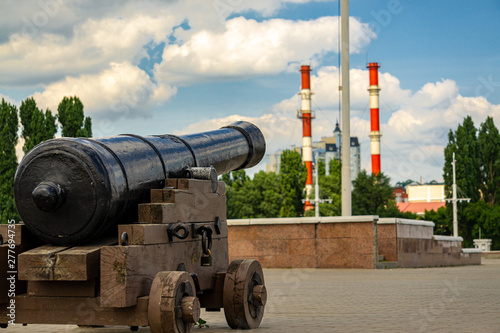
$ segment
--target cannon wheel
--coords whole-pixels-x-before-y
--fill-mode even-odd
[[[265,285],[263,272],[260,263],[256,260],[245,259],[232,261],[229,266],[225,277],[223,295],[223,303],[226,320],[229,326],[234,329],[251,329],[256,328],[260,325],[264,312],[267,295]]]
[[[167,271],[165,272],[159,272],[154,279],[150,291],[148,310],[148,318],[151,332],[156,333],[188,333],[193,331],[194,323],[198,322],[200,315],[200,304],[196,294],[195,285],[192,278],[187,272],[173,271]]]

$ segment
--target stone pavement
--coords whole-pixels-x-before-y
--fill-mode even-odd
[[[264,272],[269,295],[263,322],[257,332],[414,332],[500,332],[500,259],[483,259],[482,266],[471,266],[435,268],[379,270],[343,269],[266,269]],[[30,325],[26,327],[16,325],[0,332],[46,332],[107,333],[130,332],[127,327],[81,328],[76,326]],[[211,328],[195,329],[194,333],[235,332],[227,327],[223,313],[202,313],[202,318],[208,322]],[[140,328],[138,332],[149,332],[149,328]]]

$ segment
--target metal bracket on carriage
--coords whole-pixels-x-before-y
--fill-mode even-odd
[[[198,226],[193,222],[192,227],[193,238],[197,238],[197,235],[199,235],[203,238],[201,242],[202,246],[203,255],[201,258],[201,266],[212,266],[212,255],[211,251],[212,245],[212,238],[213,230],[210,225],[204,225]]]
[[[216,193],[218,188],[217,173],[216,169],[212,166],[208,167],[186,167],[184,170],[184,178],[190,178],[202,180],[209,180],[211,183],[211,189],[213,193]]]
[[[168,226],[167,232],[170,243],[171,242],[173,241],[175,237],[182,240],[182,239],[186,239],[189,235],[189,230],[188,226],[184,224],[180,224],[176,226],[172,224]],[[178,233],[182,230],[184,232],[180,233]]]
[[[120,235],[119,245],[124,246],[128,246],[129,244],[129,237],[127,232],[122,232]]]
[[[192,236],[193,238],[197,238],[199,236],[203,236],[203,232],[204,234],[205,232],[210,234],[210,239],[213,232],[213,230],[211,226],[207,224],[193,223],[191,225],[192,232]],[[215,229],[219,228],[219,232],[215,231],[219,234],[220,234],[220,222],[218,218],[216,218],[215,224]],[[219,226],[216,226],[218,222]]]
[[[198,276],[198,274],[194,273],[190,273],[191,278],[192,278],[195,285],[196,293],[200,295],[203,294],[203,290],[201,290],[199,281]]]
[[[210,251],[212,246],[212,238],[213,230],[211,226],[207,225],[203,225],[197,228],[195,224],[193,227],[196,231],[195,235],[193,235],[193,239],[196,235],[201,235],[202,237],[202,246],[204,254],[209,255],[210,255]]]
[[[215,230],[217,234],[221,234],[221,222],[219,217],[217,216],[215,219],[214,224]]]

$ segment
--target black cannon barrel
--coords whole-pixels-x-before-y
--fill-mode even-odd
[[[137,204],[146,201],[149,189],[164,187],[165,179],[182,176],[186,167],[203,167],[214,166],[218,174],[244,168],[249,168],[258,164],[265,154],[265,140],[260,130],[253,124],[246,122],[237,122],[218,130],[185,136],[164,135],[143,137],[129,134],[104,138],[58,138],[43,142],[27,153],[18,167],[14,182],[14,192],[17,209],[26,226],[37,236],[49,244],[72,245],[84,243],[101,235],[111,226],[120,223],[128,223],[137,218]]]

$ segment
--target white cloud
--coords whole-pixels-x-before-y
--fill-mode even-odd
[[[147,54],[143,46],[151,42],[159,42],[166,39],[174,25],[180,23],[171,14],[161,12],[154,16],[136,14],[126,20],[118,17],[95,19],[91,18],[73,28],[73,35],[69,37],[59,34],[40,32],[34,36],[18,32],[11,35],[8,43],[0,44],[0,84],[19,85],[35,85],[39,83],[46,84],[63,78],[67,75],[75,75],[96,73],[108,67],[110,62],[126,62],[136,63]]]
[[[274,114],[266,114],[259,117],[249,117],[237,115],[232,115],[225,117],[194,123],[181,130],[173,133],[179,135],[196,133],[219,128],[230,124],[237,121],[247,121],[252,123],[259,127],[263,133],[266,140],[266,153],[268,154],[280,149],[286,148],[293,144],[300,145],[302,132],[302,125],[294,118],[282,115],[278,116]]]
[[[77,95],[85,106],[86,114],[95,117],[117,118],[122,117],[132,118],[137,117],[151,117],[154,106],[167,100],[176,93],[176,88],[164,85],[157,85],[152,82],[147,74],[136,66],[125,62],[121,63],[111,63],[109,69],[104,70],[97,74],[87,74],[76,77],[67,77],[63,80],[46,86],[43,92],[34,94],[34,98],[41,107],[56,110],[59,103],[64,96]]]
[[[416,104],[421,107],[430,109],[431,108],[439,108],[448,107],[451,103],[458,95],[458,88],[455,81],[449,80],[443,80],[440,82],[432,83],[428,83],[423,86],[412,98],[412,104]]]
[[[22,137],[19,137],[18,141],[15,148],[17,160],[18,163],[20,163],[25,154],[24,153],[23,148],[25,141]]]
[[[393,183],[402,180],[410,179],[428,181],[435,179],[442,182],[442,171],[444,160],[443,153],[449,129],[455,130],[465,116],[470,115],[478,128],[488,115],[493,117],[497,125],[500,125],[500,105],[492,105],[483,97],[464,97],[459,94],[456,82],[448,80],[425,84],[417,93],[401,89],[397,78],[388,73],[380,73],[379,80],[382,95],[388,105],[397,106],[393,113],[381,105],[381,115],[386,114],[387,121],[381,121],[381,131],[383,135],[381,141],[382,171],[391,177]],[[299,105],[299,99],[296,95],[275,105],[270,113],[257,117],[244,117],[236,115],[192,124],[178,133],[181,134],[204,131],[208,128],[217,128],[237,120],[245,120],[254,123],[263,131],[268,145],[267,154],[271,154],[280,149],[287,149],[293,145],[301,146],[302,136],[301,122],[295,116],[295,111]],[[331,94],[331,87],[336,86],[334,78],[339,76],[334,67],[318,68],[317,74],[311,77],[311,86],[313,93],[313,109],[323,108],[323,112],[316,112],[317,117],[313,122],[313,140],[317,141],[323,136],[331,136],[334,127],[331,115],[337,115],[335,94]],[[370,143],[369,135],[370,129],[369,113],[357,108],[351,115],[351,136],[357,136],[361,144],[362,167],[371,171]],[[368,101],[368,70],[351,69],[351,101],[353,105],[366,105],[365,111],[369,108]],[[256,169],[265,169],[263,161]]]
[[[241,17],[226,20],[227,16],[253,11],[262,17],[270,17],[289,3],[306,3],[310,0],[231,0],[135,1],[129,0],[85,1],[49,0],[38,1],[19,0],[3,2],[1,10],[5,14],[0,21],[0,86],[31,88],[41,90],[33,95],[41,107],[49,107],[54,113],[62,97],[75,94],[83,100],[86,113],[103,121],[112,118],[112,125],[121,117],[150,117],[155,105],[164,102],[176,93],[175,85],[229,79],[233,80],[297,70],[299,64],[308,63],[317,68],[312,78],[313,106],[317,116],[313,123],[313,138],[330,135],[337,117],[339,74],[337,67],[320,67],[325,54],[338,51],[338,17],[325,17],[308,21],[269,19],[259,22]],[[422,177],[426,180],[441,177],[442,153],[449,129],[455,129],[466,115],[471,115],[477,127],[490,114],[500,126],[500,105],[493,105],[482,97],[467,97],[460,95],[456,82],[449,80],[428,83],[415,92],[401,88],[398,77],[381,71],[379,79],[381,87],[382,167],[394,180]],[[270,113],[257,117],[230,116],[188,126],[184,132],[198,132],[241,119],[249,120],[261,127],[268,141],[268,153],[292,145],[301,146],[301,124],[294,114],[300,104],[299,97],[293,93],[291,97],[275,105]],[[351,133],[360,137],[363,165],[370,170],[369,147],[368,76],[366,70],[351,69]],[[360,52],[377,36],[366,23],[350,18],[351,52]],[[161,63],[156,66],[153,79],[137,66],[141,58],[146,56],[145,45],[167,42]],[[186,21],[191,29],[173,28]],[[171,36],[177,38],[173,45],[168,43]]]
[[[387,122],[382,124],[382,170],[388,173],[394,181],[409,179],[420,180],[420,176],[424,181],[437,180],[442,180],[442,170],[444,162],[444,148],[448,141],[448,133],[450,129],[455,130],[466,116],[471,116],[478,128],[488,115],[496,118],[496,123],[500,125],[500,105],[493,105],[489,103],[482,97],[465,97],[460,95],[456,82],[452,80],[443,80],[438,82],[425,84],[422,88],[402,101],[400,108],[393,112]]]
[[[250,11],[254,11],[265,17],[271,16],[288,3],[303,4],[314,2],[331,1],[329,0],[255,0],[251,1],[239,0],[213,0],[211,2],[213,9],[217,14],[220,20],[223,21],[232,14],[243,13]]]
[[[18,104],[15,100],[8,96],[1,93],[0,94],[0,102],[3,99],[8,103],[15,105],[19,105]]]
[[[315,74],[311,76],[311,88],[314,93],[312,100],[314,109],[333,110],[338,109],[339,95],[338,86],[340,85],[339,80],[339,71],[337,67],[333,66],[325,66],[317,69]],[[369,109],[368,90],[369,82],[367,70],[355,69],[350,69],[350,91],[351,113],[355,116],[360,116],[366,113]],[[407,102],[411,94],[410,90],[405,90],[401,88],[399,80],[389,73],[380,72],[379,75],[379,84],[381,88],[381,101],[392,106],[390,107],[397,108]],[[275,105],[274,110],[294,110],[300,107],[300,97],[297,95],[294,96]],[[381,107],[381,113],[387,113],[391,111],[386,108]]]
[[[65,0],[51,0],[41,1],[21,0],[11,1],[2,1],[2,13],[8,13],[8,15],[2,15],[0,22],[0,43],[7,41],[9,37],[12,33],[20,33],[28,35],[35,35],[42,30],[46,32],[55,32],[62,33],[71,31],[71,27],[79,18],[76,12],[72,11],[71,8],[64,4]]]
[[[99,1],[71,2],[64,0],[29,1],[21,0],[3,3],[1,12],[6,13],[0,23],[0,84],[31,86],[38,84],[47,84],[61,79],[68,75],[73,76],[96,73],[108,67],[108,63],[126,61],[135,64],[146,55],[143,47],[149,43],[169,42],[169,37],[173,32],[173,28],[186,21],[191,26],[190,30],[176,29],[174,34],[182,44],[183,39],[188,40],[195,34],[205,31],[220,33],[226,29],[224,19],[217,10],[216,3],[224,3],[231,8],[229,14],[252,10],[268,15],[288,2],[309,2],[300,0],[249,1],[238,0],[210,1],[191,0],[177,1],[110,1],[103,3]]]
[[[245,78],[258,75],[279,73],[287,70],[291,64],[297,65],[304,62],[314,61],[331,51],[337,52],[338,22],[338,17],[323,17],[309,21],[295,21],[280,19],[273,19],[261,22],[240,17],[225,21],[225,31],[219,32],[204,30],[192,34],[190,38],[181,44],[168,45],[165,49],[163,55],[163,61],[155,66],[155,76],[160,80],[171,83],[186,84],[202,80],[215,80],[231,78]],[[352,53],[360,52],[375,35],[366,24],[361,23],[356,18],[351,18],[351,34],[357,36],[351,46]]]
[[[259,22],[239,17],[226,21],[221,18],[214,1],[187,0],[183,1],[111,1],[104,4],[93,2],[69,2],[62,0],[51,0],[28,7],[28,2],[21,0],[3,5],[12,14],[0,22],[0,26],[9,31],[10,35],[0,34],[0,86],[31,88],[40,91],[34,94],[40,104],[54,110],[62,97],[73,93],[85,100],[86,112],[94,116],[116,116],[116,108],[123,114],[125,109],[137,108],[135,113],[126,116],[147,116],[152,114],[144,109],[154,102],[164,101],[177,92],[173,85],[196,83],[206,80],[235,79],[287,71],[297,66],[299,62],[310,61],[315,66],[326,52],[337,51],[338,17],[324,17],[310,21],[295,21],[278,19]],[[273,13],[287,3],[305,3],[309,0],[238,1],[224,1],[233,8],[232,14],[253,10],[265,16]],[[156,66],[155,76],[150,80],[137,66],[142,58],[147,56],[145,45],[167,42],[161,63]],[[366,25],[351,17],[351,35],[357,36],[351,50],[357,52],[376,36]],[[190,29],[174,28],[183,22],[188,22]],[[168,43],[171,36],[178,38],[174,45]],[[128,79],[123,73],[131,74]],[[158,82],[156,87],[151,81]],[[134,84],[131,78],[137,78]]]

